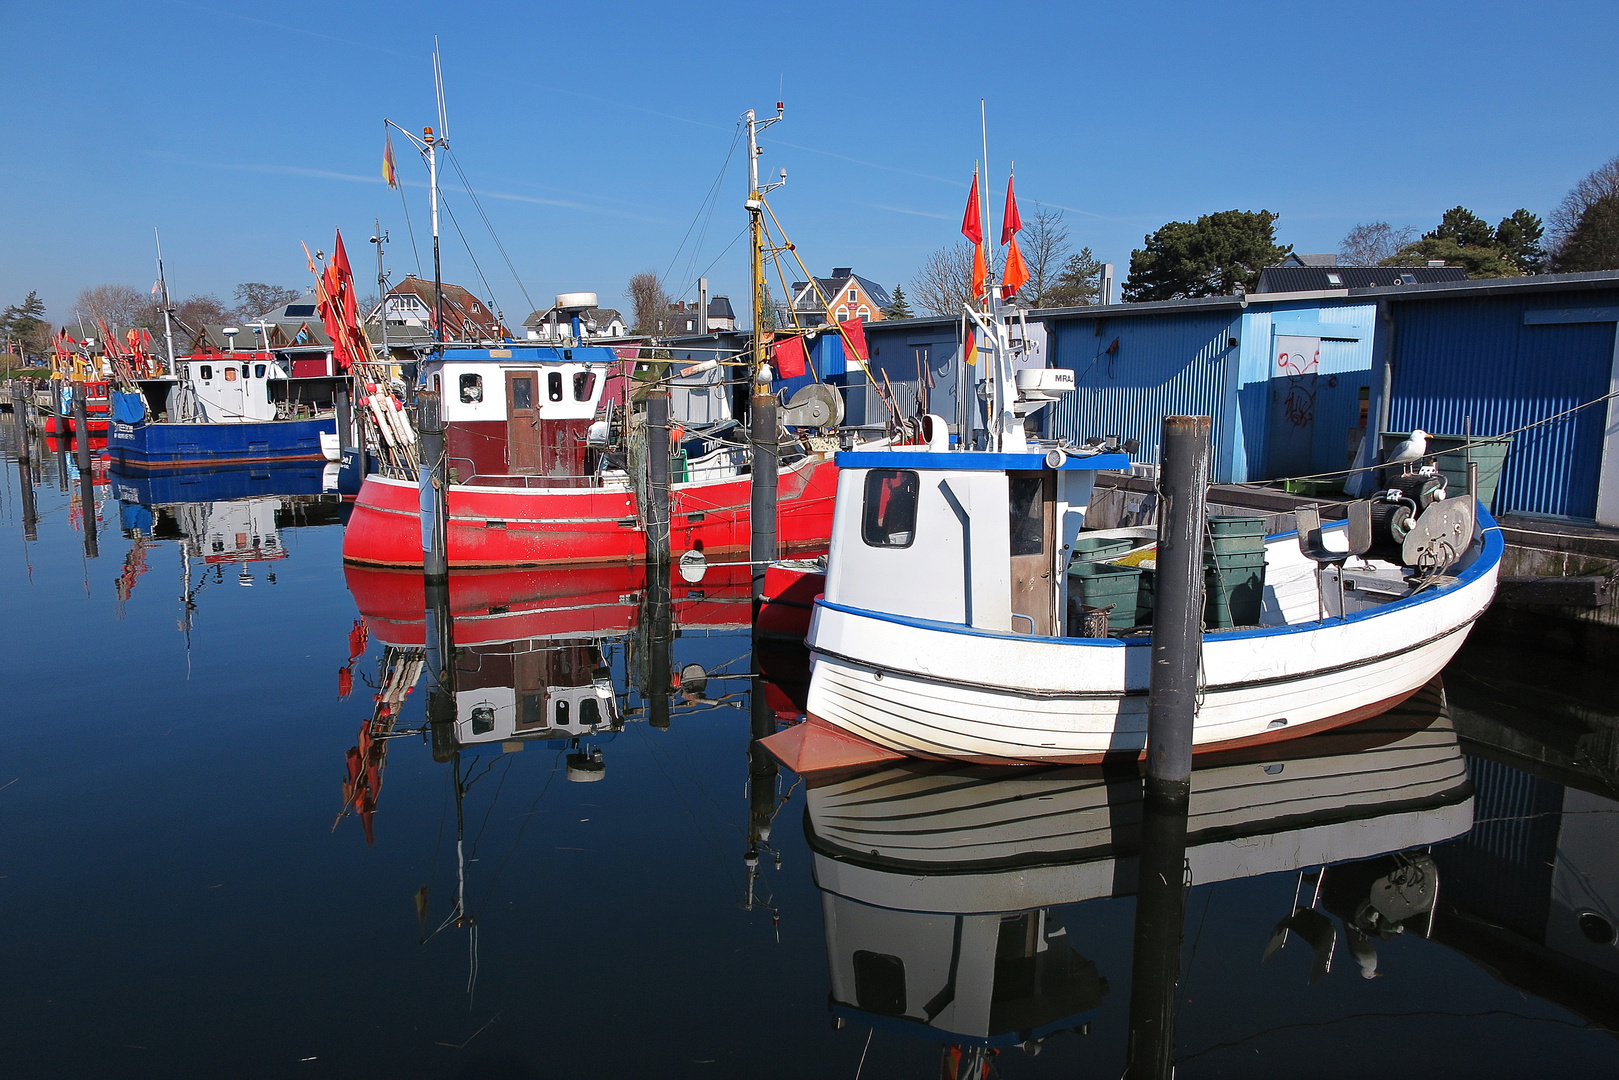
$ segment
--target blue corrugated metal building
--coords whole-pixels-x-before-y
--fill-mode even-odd
[[[1162,416],[1205,413],[1215,420],[1214,477],[1218,482],[1246,482],[1345,470],[1363,445],[1374,454],[1380,430],[1460,434],[1466,420],[1476,436],[1499,435],[1619,390],[1619,273],[1604,272],[1287,294],[1283,293],[1031,312],[1029,324],[1043,339],[1048,363],[1075,371],[1076,391],[1044,412],[1045,433],[1078,441],[1101,434],[1139,440],[1138,460],[1155,463]],[[1619,406],[1611,400],[1584,408],[1564,420],[1517,435],[1494,501],[1496,511],[1585,518],[1619,526]],[[959,329],[954,318],[868,323],[873,374],[892,383],[903,412],[915,406],[919,364],[930,389],[930,411],[952,418]],[[886,417],[857,367],[844,370],[841,344],[823,338],[827,380],[847,386],[850,422],[876,424]]]

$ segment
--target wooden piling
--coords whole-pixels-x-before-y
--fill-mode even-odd
[[[668,564],[670,556],[669,443],[669,395],[667,390],[660,387],[649,390],[646,396],[647,468],[648,505],[645,514],[646,561],[649,567]]]
[[[777,402],[772,390],[771,369],[762,363],[755,376],[750,404],[749,424],[751,457],[750,553],[753,608],[756,622],[762,600],[766,570],[778,555],[777,524],[779,448]]]
[[[442,419],[440,393],[436,389],[417,391],[417,420],[421,452],[419,468],[419,482],[424,578],[429,585],[447,583],[448,569],[447,546],[447,496],[448,476],[445,443],[445,431]]]
[[[1197,714],[1204,600],[1202,553],[1209,471],[1211,421],[1209,417],[1164,417],[1161,449],[1160,514],[1149,694],[1146,777],[1144,783],[1142,838],[1139,858],[1126,1076],[1132,1080],[1169,1080],[1174,1071],[1175,1009],[1185,917],[1184,871],[1194,726]]]

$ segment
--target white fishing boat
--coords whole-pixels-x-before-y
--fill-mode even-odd
[[[1018,345],[1025,336],[1011,317],[969,309],[984,365],[980,392],[989,419],[975,449],[955,449],[941,436],[927,445],[840,452],[830,553],[808,632],[813,665],[805,729],[783,732],[773,744],[790,766],[861,759],[860,749],[819,756],[812,744],[833,729],[846,749],[857,740],[875,756],[890,754],[987,762],[1088,762],[1145,749],[1151,642],[1126,602],[1098,637],[1083,549],[1109,534],[1084,531],[1097,470],[1128,469],[1128,460],[1107,445],[1078,448],[1028,438],[1024,418],[1072,387],[1072,372],[1030,368]],[[1503,546],[1500,531],[1470,493],[1443,499],[1442,481],[1432,472],[1411,474],[1411,484],[1350,507],[1349,521],[1322,526],[1301,510],[1301,532],[1251,538],[1251,611],[1208,623],[1201,644],[1201,701],[1193,736],[1196,751],[1264,743],[1372,716],[1404,700],[1445,667],[1492,599]],[[1240,604],[1218,595],[1221,610],[1233,616]]]

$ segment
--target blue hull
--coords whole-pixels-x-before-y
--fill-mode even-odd
[[[335,417],[316,420],[293,420],[224,424],[141,423],[132,425],[113,422],[108,433],[108,453],[115,466],[125,472],[161,470],[179,471],[237,465],[254,465],[270,462],[325,462],[319,437],[322,432],[335,434]]]

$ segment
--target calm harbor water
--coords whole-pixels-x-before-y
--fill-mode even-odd
[[[419,579],[343,569],[339,506],[318,495],[318,474],[215,477],[190,489],[93,476],[94,507],[81,506],[78,476],[36,438],[24,468],[5,415],[0,597],[6,696],[0,796],[0,1072],[7,1076],[522,1077],[938,1077],[949,1047],[1001,1042],[992,1067],[1003,1077],[1118,1077],[1126,1057],[1134,912],[1135,779],[1100,770],[900,769],[811,787],[749,755],[754,710],[745,581],[674,582],[667,609],[637,574],[487,575],[452,582],[458,696],[452,726],[428,729],[434,687]],[[1193,803],[1176,1049],[1179,1076],[1605,1076],[1619,1074],[1619,815],[1619,709],[1592,673],[1477,646],[1396,715],[1261,756],[1200,762]],[[804,657],[769,655],[762,715],[791,715]],[[85,556],[84,522],[97,522],[97,557]]]

